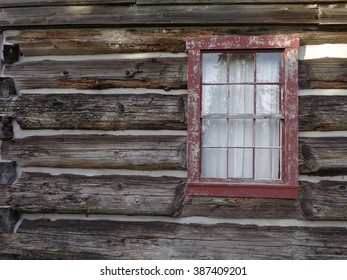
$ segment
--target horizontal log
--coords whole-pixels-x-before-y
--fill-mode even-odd
[[[320,11],[319,18],[320,24],[325,25],[337,24],[346,25],[347,23],[347,11],[346,2],[342,3],[344,4],[333,4],[335,5],[327,4],[323,4],[319,5]]]
[[[42,220],[29,221],[24,220],[17,234],[6,234],[0,235],[0,257],[10,256],[25,259],[335,259],[347,259],[347,229],[342,227],[337,228],[264,226],[229,224],[214,224],[210,225],[194,224],[182,224],[162,222],[128,222],[61,220],[54,221]]]
[[[182,25],[203,25],[207,26],[216,25],[239,24],[299,24],[303,25],[318,24],[318,15],[319,11],[317,5],[293,4],[287,4],[284,9],[283,5],[270,4],[246,5],[197,5],[157,5],[153,6],[139,5],[121,5],[112,6],[108,5],[62,6],[41,6],[34,9],[31,7],[7,8],[3,8],[0,17],[0,26],[13,28],[43,26],[74,26],[78,25],[97,26],[131,26]]]
[[[181,212],[184,193],[185,179],[172,177],[127,176],[95,176],[91,177],[87,176],[66,174],[55,176],[43,173],[30,173],[24,172],[20,177],[17,183],[9,187],[8,194],[7,205],[20,212],[31,213],[56,213],[71,214],[76,213],[130,215],[174,216],[178,216]]]
[[[41,6],[51,6],[62,5],[66,6],[67,5],[71,5],[100,4],[135,4],[137,0],[1,0],[0,7],[23,7],[28,6],[26,7]]]
[[[306,174],[326,176],[341,175],[347,175],[347,137],[338,137],[334,138],[330,137],[324,138],[305,138],[303,137],[299,139],[299,166],[300,174]]]
[[[13,102],[5,102],[0,107],[5,112],[17,121],[23,129],[87,129],[110,130],[143,129],[175,129],[182,130],[186,129],[186,95],[137,94],[92,94],[46,94],[44,95],[26,94],[20,96]]]
[[[220,197],[192,196],[185,196],[185,179],[172,177],[121,176],[117,175],[93,176],[87,176],[66,174],[60,175],[52,175],[45,173],[38,173],[24,172],[14,185],[3,185],[0,189],[0,200],[2,205],[10,206],[17,211],[27,213],[96,214],[169,216],[176,216],[180,215],[184,217],[198,216],[224,218],[254,218],[326,220],[347,220],[347,210],[345,206],[347,198],[347,189],[346,182],[341,181],[323,181],[315,183],[300,180],[300,196],[298,200]]]
[[[318,88],[343,89],[347,88],[347,58],[324,58],[322,59],[318,59],[299,61],[299,87],[303,89],[314,88]]]
[[[305,219],[314,220],[347,220],[347,210],[346,206],[347,202],[347,182],[343,181],[322,181],[317,183],[307,182],[301,182],[300,187],[300,207],[302,211],[303,215]]]
[[[60,136],[34,136],[8,141],[3,141],[1,148],[1,158],[16,161],[18,165],[22,166],[43,167],[81,168],[116,168],[146,170],[163,170],[167,169],[182,170],[186,168],[186,137],[180,136],[123,136],[101,135],[64,135]]]
[[[347,36],[346,32],[320,31],[309,31],[297,26],[289,27],[261,26],[243,27],[197,28],[150,28],[128,29],[70,29],[24,30],[15,35],[10,34],[6,37],[6,41],[13,44],[18,44],[22,53],[26,56],[61,55],[82,55],[99,54],[122,53],[161,52],[185,52],[185,43],[187,39],[195,37],[201,37],[235,35],[255,35],[300,34],[300,45],[310,45],[332,43],[332,44],[343,43],[347,42]]]
[[[343,131],[347,130],[347,96],[299,96],[299,130],[304,131]]]
[[[147,5],[168,4],[199,4],[197,3],[204,4],[217,4],[234,3],[238,3],[242,4],[247,3],[261,3],[286,4],[295,2],[296,3],[312,3],[312,0],[297,0],[293,1],[287,0],[136,0],[136,4],[141,5]],[[343,2],[346,0],[317,0],[313,2],[316,3],[336,3]]]
[[[159,57],[155,58],[135,58],[129,59],[119,58],[95,60],[87,60],[84,58],[77,61],[65,61],[53,60],[33,61],[5,65],[5,75],[15,77],[17,87],[21,89],[36,88],[67,88],[90,89],[101,89],[118,87],[125,88],[157,88],[170,89],[185,88],[187,83],[186,62],[186,57],[166,58]]]
[[[61,136],[34,136],[8,141],[3,141],[1,148],[2,159],[15,161],[22,166],[51,167],[105,168],[122,168],[152,170],[167,169],[185,169],[186,153],[186,138],[182,136],[121,136],[99,135],[63,135]],[[326,138],[300,138],[299,145],[299,168],[300,174],[331,175],[345,175],[347,171],[347,151],[346,147],[347,138],[343,137],[335,138]]]
[[[219,197],[199,196],[186,196],[184,204],[182,214],[183,217],[197,216],[221,218],[248,218],[271,219],[301,219],[302,217],[300,212],[299,203],[297,200],[289,199],[274,199],[252,198]]]
[[[62,61],[58,60],[29,61],[15,64],[6,65],[4,71],[6,75],[15,77],[17,87],[21,89],[40,88],[63,88],[96,89],[119,87],[134,88],[138,87],[171,89],[186,88],[187,84],[187,57],[172,57],[158,58],[95,60]],[[311,60],[299,61],[299,86],[302,89],[317,88],[347,88],[346,69],[347,59],[341,58],[324,58]]]

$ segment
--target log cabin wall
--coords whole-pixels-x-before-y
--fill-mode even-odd
[[[8,259],[238,259],[347,259],[347,31],[347,1],[269,0],[250,1],[140,0],[1,0],[0,26],[3,55],[0,82],[0,258]],[[187,57],[185,43],[188,38],[204,36],[300,34],[299,64],[300,194],[299,200],[188,196],[185,192],[186,168]]]

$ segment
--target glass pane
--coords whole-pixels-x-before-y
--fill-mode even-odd
[[[228,55],[221,53],[204,53],[202,57],[202,82],[205,83],[226,83],[227,81],[227,69],[226,56]]]
[[[256,93],[256,114],[260,115],[261,114],[279,114],[280,108],[280,101],[279,86],[271,85],[258,85],[256,88],[257,92]]]
[[[257,82],[279,82],[280,80],[280,69],[281,57],[281,53],[257,53],[256,58],[256,63],[257,67],[256,72],[256,78]]]
[[[255,179],[280,179],[280,150],[278,149],[255,149]]]
[[[229,137],[228,146],[231,147],[253,147],[253,120],[242,120],[236,119],[238,120],[229,120]]]
[[[227,149],[225,148],[202,148],[201,163],[201,177],[218,178],[226,178],[227,176]]]
[[[280,147],[280,120],[272,119],[265,119],[260,120],[258,119],[255,123],[255,146],[258,147]]]
[[[227,141],[227,120],[225,119],[204,119],[202,122],[202,146],[205,147],[226,147]]]
[[[229,148],[228,151],[228,177],[231,178],[253,178],[253,149],[239,149]]]
[[[250,85],[232,85],[231,87],[230,85],[229,107],[229,113],[232,114],[254,114],[254,86]]]
[[[239,83],[254,82],[254,63],[253,54],[247,53],[232,53],[234,54],[230,54],[230,71],[229,78],[231,83]]]
[[[213,114],[227,114],[227,105],[228,87],[219,85],[217,86],[213,86],[207,85],[209,86],[203,86],[202,97],[202,115]]]

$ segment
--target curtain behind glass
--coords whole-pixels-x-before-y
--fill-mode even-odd
[[[202,177],[219,178],[244,178],[267,179],[278,179],[280,167],[280,121],[276,119],[254,119],[253,115],[272,115],[280,113],[279,96],[279,85],[255,85],[254,82],[263,83],[279,83],[280,53],[257,53],[255,63],[253,53],[244,53],[230,54],[228,59],[226,54],[218,53],[203,54],[202,95],[202,115],[207,117],[202,120]],[[226,117],[208,118],[215,114],[219,114]],[[224,83],[223,85],[209,85],[211,84]]]

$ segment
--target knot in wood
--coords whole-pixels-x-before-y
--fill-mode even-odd
[[[68,78],[70,75],[68,70],[64,70],[63,72],[64,76]]]
[[[345,185],[340,185],[339,187],[338,185],[338,190],[342,192],[346,192],[347,188],[347,186]]]
[[[116,188],[119,190],[121,190],[125,188],[125,185],[121,182],[117,182],[116,184]]]

